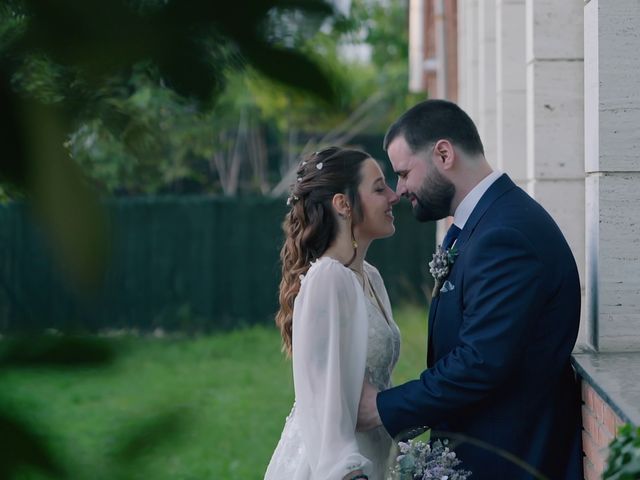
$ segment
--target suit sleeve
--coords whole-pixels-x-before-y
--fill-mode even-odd
[[[293,367],[296,402],[296,417],[299,422],[303,443],[312,473],[312,480],[341,480],[346,474],[359,469],[371,475],[371,462],[360,453],[355,435],[358,407],[366,368],[367,334],[368,323],[364,298],[357,290],[357,281],[347,269],[335,262],[325,261],[304,279],[300,297],[295,306],[293,329]]]
[[[544,299],[543,265],[530,243],[518,230],[507,228],[497,228],[484,233],[469,244],[466,251],[463,294],[463,319],[459,334],[459,344],[432,367],[424,371],[418,379],[380,393],[377,398],[377,405],[384,427],[393,437],[411,428],[436,425],[453,418],[462,410],[482,401],[505,382],[516,366],[525,345],[527,329],[540,313]]]

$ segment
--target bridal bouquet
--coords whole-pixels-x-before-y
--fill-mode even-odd
[[[400,453],[397,458],[395,466],[391,470],[391,479],[404,480],[466,480],[471,476],[471,472],[458,468],[461,462],[456,455],[448,446],[448,440],[438,440],[431,443],[415,440],[398,443]]]

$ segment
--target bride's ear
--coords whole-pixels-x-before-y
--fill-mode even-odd
[[[350,216],[350,206],[347,199],[346,194],[338,193],[333,196],[332,201],[332,205],[337,214],[341,217],[345,218]]]

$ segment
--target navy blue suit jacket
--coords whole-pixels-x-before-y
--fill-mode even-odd
[[[428,367],[419,378],[378,394],[377,405],[384,426],[392,436],[411,436],[411,429],[424,426],[477,440],[496,448],[486,450],[468,441],[453,446],[466,468],[472,470],[474,479],[532,479],[534,475],[495,453],[500,449],[519,458],[553,480],[582,478],[582,466],[579,389],[570,362],[570,355],[576,339],[579,325],[581,293],[575,260],[559,228],[543,208],[510,180],[506,174],[491,184],[473,211],[457,240],[458,255],[447,279],[453,287],[441,292],[432,302],[429,314]]]

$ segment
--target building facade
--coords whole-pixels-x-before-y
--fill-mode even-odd
[[[605,465],[606,446],[616,432],[616,425],[629,421],[640,425],[640,357],[640,208],[640,101],[640,3],[636,0],[410,0],[411,66],[412,89],[425,91],[430,98],[446,98],[458,102],[476,122],[485,146],[486,157],[495,168],[505,172],[549,211],[565,234],[579,266],[583,297],[581,330],[574,357],[574,365],[583,380],[585,478],[599,478]],[[452,62],[458,67],[453,74]]]

